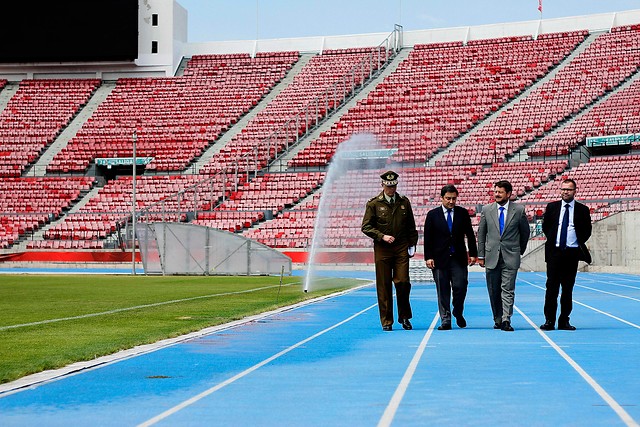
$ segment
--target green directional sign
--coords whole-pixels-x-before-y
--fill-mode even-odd
[[[397,148],[393,148],[391,149],[371,149],[353,150],[345,151],[341,153],[342,157],[346,159],[386,159],[391,157],[397,150]]]
[[[99,166],[105,166],[109,167],[114,166],[129,166],[133,165],[133,157],[117,157],[113,158],[95,158],[95,164]],[[153,159],[153,157],[136,157],[135,161],[136,165],[146,165],[150,163]]]
[[[640,141],[640,134],[626,134],[622,135],[601,136],[597,137],[588,137],[586,141],[586,146],[592,148],[611,146],[629,145],[636,141]]]

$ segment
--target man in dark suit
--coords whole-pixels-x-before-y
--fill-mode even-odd
[[[454,185],[445,185],[441,190],[441,197],[442,205],[429,211],[426,217],[424,228],[424,256],[427,267],[432,270],[437,292],[438,306],[441,322],[437,330],[451,330],[451,298],[453,294],[453,315],[459,328],[464,328],[467,324],[463,315],[464,303],[466,297],[468,284],[468,265],[475,265],[477,254],[475,236],[468,211],[464,208],[456,206],[458,191]],[[465,245],[465,235],[467,240]],[[467,254],[467,244],[469,249]]]
[[[494,329],[500,329],[504,331],[515,331],[511,324],[515,294],[515,286],[517,273],[530,236],[530,230],[524,206],[511,202],[512,186],[509,181],[503,180],[494,183],[494,195],[495,203],[484,205],[482,209],[478,230],[478,261],[479,265],[486,268],[486,280],[494,321]]]
[[[545,245],[545,258],[547,265],[547,277],[544,309],[545,323],[539,327],[543,330],[555,330],[555,324],[559,292],[561,287],[562,291],[560,298],[560,314],[558,318],[558,329],[565,330],[576,330],[569,322],[569,317],[572,310],[572,296],[579,259],[591,263],[591,256],[585,244],[591,235],[592,226],[589,208],[575,200],[577,186],[575,181],[571,179],[565,179],[561,185],[561,200],[549,203],[544,213],[542,229],[547,239]]]

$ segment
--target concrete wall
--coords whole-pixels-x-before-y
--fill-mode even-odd
[[[594,262],[590,265],[580,261],[579,270],[593,272],[611,272],[640,273],[640,211],[629,211],[615,214],[594,223],[592,235],[587,243]],[[527,252],[523,258],[521,269],[525,271],[546,271],[546,265],[544,258],[544,240],[535,240],[530,242]]]
[[[639,240],[640,234],[640,212],[634,211],[618,213],[595,223],[591,239],[588,242],[594,262],[588,267],[588,271],[620,271],[640,273],[640,244]]]

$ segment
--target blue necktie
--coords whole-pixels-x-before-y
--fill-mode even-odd
[[[504,234],[503,233],[504,227],[504,207],[500,207],[499,222],[499,227],[500,235]]]
[[[562,221],[559,242],[559,248],[562,250],[566,248],[569,220],[569,209],[570,205],[565,203],[565,210]]]
[[[447,209],[447,222],[450,233],[452,232],[452,209]],[[450,251],[451,255],[454,251],[454,248],[452,244],[450,246]]]

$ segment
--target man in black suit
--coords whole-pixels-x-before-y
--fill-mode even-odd
[[[591,218],[589,208],[575,200],[577,186],[575,181],[571,179],[565,179],[561,185],[561,200],[549,203],[544,213],[542,229],[547,239],[545,245],[545,258],[547,265],[547,277],[544,309],[545,323],[539,327],[543,330],[554,330],[560,287],[562,291],[560,298],[560,314],[558,318],[558,329],[565,330],[576,330],[569,322],[569,317],[572,310],[572,293],[577,273],[578,261],[582,260],[591,264],[591,256],[585,244],[590,237],[592,230]]]
[[[474,233],[468,211],[464,208],[456,206],[458,191],[454,185],[445,185],[441,190],[442,205],[429,211],[426,217],[424,229],[424,256],[427,267],[432,270],[437,292],[438,306],[441,322],[437,330],[451,330],[451,314],[456,318],[456,324],[463,329],[467,324],[463,315],[464,303],[466,296],[468,284],[468,265],[475,265],[477,254],[477,247]],[[453,313],[451,309],[451,298],[453,294]],[[465,246],[465,235],[468,240]],[[467,244],[469,249],[467,255]]]

